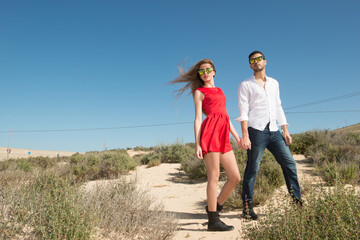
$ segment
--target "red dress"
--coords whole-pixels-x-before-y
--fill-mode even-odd
[[[209,152],[219,152],[224,153],[228,152],[232,150],[229,137],[230,133],[230,124],[229,117],[226,110],[226,98],[223,92],[220,88],[209,88],[203,87],[197,89],[205,95],[204,99],[202,103],[202,107],[207,116],[202,123],[201,128],[200,144],[203,152],[203,156]]]

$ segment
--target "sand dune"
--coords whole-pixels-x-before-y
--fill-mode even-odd
[[[21,158],[35,157],[40,156],[48,157],[65,156],[70,156],[74,154],[76,153],[74,152],[60,151],[53,151],[37,150],[25,149],[21,149],[11,148],[11,151],[8,155],[6,147],[0,147],[0,161],[6,160],[8,158],[12,158],[16,159]]]

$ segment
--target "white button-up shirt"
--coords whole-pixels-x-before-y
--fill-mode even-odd
[[[238,104],[240,116],[235,120],[239,122],[244,121],[248,121],[248,126],[254,128],[258,130],[263,131],[268,123],[270,123],[269,127],[271,131],[278,131],[278,126],[288,125],[286,119],[281,103],[279,89],[279,83],[274,79],[270,77],[266,76],[265,88],[262,87],[255,79],[254,75],[249,78],[245,80],[239,85],[238,92]]]

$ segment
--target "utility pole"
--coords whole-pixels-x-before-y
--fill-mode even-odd
[[[7,155],[7,159],[9,159],[9,155],[11,151],[10,147],[11,133],[11,128],[9,131],[9,139],[8,144]]]

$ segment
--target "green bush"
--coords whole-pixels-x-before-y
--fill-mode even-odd
[[[151,167],[153,167],[161,165],[161,160],[159,159],[151,159],[148,164],[149,169]]]
[[[84,206],[81,195],[77,190],[78,188],[69,181],[50,174],[44,174],[30,180],[27,184],[23,184],[13,190],[1,188],[6,197],[0,201],[1,209],[0,230],[3,234],[3,239],[12,239],[16,235],[22,235],[28,237],[27,239],[90,239],[94,223],[92,219],[91,210]],[[23,231],[27,228],[27,231]]]
[[[70,161],[72,173],[75,175],[78,181],[83,181],[101,179],[106,179],[117,178],[122,174],[126,173],[131,170],[134,170],[138,163],[133,159],[124,151],[118,150],[113,151],[107,151],[98,153],[80,154],[76,154],[72,156]]]
[[[20,170],[26,172],[32,172],[36,169],[42,170],[44,169],[48,169],[53,167],[56,166],[57,162],[57,158],[44,157],[38,156],[40,157],[35,157],[16,159],[10,159],[0,163],[0,171],[11,170]]]
[[[0,171],[4,171],[8,169],[9,169],[10,165],[10,162],[8,161],[2,161],[4,162],[0,162]]]
[[[133,156],[132,155],[132,159],[138,164],[136,165],[140,165],[142,164],[141,162],[142,158],[148,154],[149,153],[140,153],[142,154],[137,154]]]
[[[166,146],[162,146],[159,150],[155,150],[156,152],[160,151],[161,153],[161,162],[166,163],[180,163],[185,159],[195,154],[194,149],[187,145],[186,145],[178,143]]]
[[[116,175],[122,174],[135,167],[136,163],[122,149],[104,152],[93,152],[85,154],[77,154],[66,159],[62,159],[62,164],[57,164],[51,169],[45,169],[39,165],[35,167],[35,161],[31,163],[26,159],[6,161],[2,166],[0,172],[0,239],[113,239],[131,239],[135,236],[139,239],[170,239],[176,229],[176,225],[172,215],[162,210],[161,206],[144,194],[137,191],[135,183],[116,180],[107,185],[105,180],[103,185],[99,186],[101,193],[86,185],[79,186],[83,181],[100,177],[112,178]],[[19,164],[24,170],[27,165],[38,171],[25,172],[16,168]],[[40,177],[36,176],[40,173]]]
[[[321,165],[316,168],[316,172],[319,173],[322,177],[324,181],[333,186],[334,185],[337,183],[338,183],[339,177],[337,166],[338,165],[334,162],[332,163],[325,163]]]
[[[154,149],[154,147],[148,147],[138,146],[134,148],[133,149],[133,150],[138,151],[153,151]]]
[[[46,169],[52,167],[54,167],[55,166],[57,162],[57,158],[44,157],[41,156],[37,157],[31,157],[26,160],[34,166],[39,167],[41,167],[42,169]]]
[[[25,172],[30,172],[32,171],[32,167],[30,162],[26,159],[22,159],[18,161],[16,166],[16,170],[17,169],[21,170]]]
[[[348,133],[347,133],[346,137],[349,142],[353,142],[353,145],[360,145],[360,133],[356,132],[350,132]]]
[[[332,191],[313,189],[312,194],[306,203],[303,208],[287,203],[279,205],[270,206],[270,211],[264,219],[260,221],[258,226],[246,230],[246,237],[249,239],[335,239],[360,239],[360,195],[353,190],[348,190],[341,187],[337,187]]]
[[[327,130],[323,131],[310,131],[303,134],[296,134],[293,138],[294,140],[291,146],[292,151],[310,156],[314,161],[316,172],[327,182],[332,185],[338,183],[350,183],[354,184],[360,182],[360,175],[356,173],[360,170],[360,134],[356,132],[352,132],[330,131]]]
[[[150,163],[148,162],[155,161],[160,161],[161,163],[161,154],[156,152],[152,152],[150,153],[145,155],[141,158],[140,163],[146,165]]]
[[[162,162],[181,163],[181,167],[186,173],[190,179],[200,179],[206,177],[207,174],[205,165],[203,160],[199,160],[195,155],[195,144],[190,143],[183,145],[185,144],[176,143],[176,144],[161,147],[156,151],[160,151]]]
[[[207,172],[205,166],[204,161],[196,158],[195,153],[195,144],[193,143],[183,144],[179,143],[175,143],[175,144],[164,146],[155,147],[153,152],[149,153],[144,156],[140,159],[141,164],[148,164],[149,167],[156,166],[162,163],[181,163],[181,168],[186,172],[190,179],[198,179],[206,177]]]
[[[183,160],[181,164],[181,168],[186,172],[190,179],[201,179],[206,178],[207,174],[207,172],[204,161],[205,160],[199,159],[194,155],[196,154],[192,154],[192,155],[184,159]]]
[[[299,154],[305,154],[306,150],[311,146],[314,145],[318,138],[318,132],[316,131],[306,131],[308,132],[298,134],[294,134],[292,137],[293,139],[293,143],[289,146],[291,151],[294,153]]]
[[[357,184],[357,179],[359,179],[359,166],[357,166],[354,164],[349,164],[345,163],[340,165],[339,164],[340,179],[341,179],[343,183],[348,183]]]

